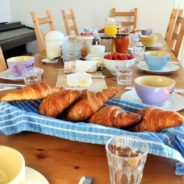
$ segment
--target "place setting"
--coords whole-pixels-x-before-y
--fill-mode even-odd
[[[165,43],[159,42],[158,43],[158,39],[156,34],[149,34],[147,35],[142,35],[140,39],[140,40],[146,48],[151,49],[155,49],[153,50],[158,49],[160,49],[158,50],[162,49],[162,48],[164,44]]]
[[[18,56],[16,57],[12,57],[7,59],[7,61],[8,69],[4,70],[0,72],[0,79],[15,81],[19,81],[24,80],[23,70],[28,69],[34,71],[35,75],[42,75],[44,71],[41,67],[38,67],[34,66],[35,62],[35,58],[32,56]]]
[[[141,61],[136,65],[137,69],[150,73],[157,74],[168,74],[176,71],[180,69],[179,63],[177,64],[176,62],[172,61],[170,61],[170,54],[168,52],[164,51],[146,51],[148,52],[144,52],[144,61]]]
[[[175,88],[175,81],[172,79],[168,77],[154,75],[152,76],[147,75],[145,76],[137,77],[135,80],[135,87],[125,87],[125,92],[121,95],[120,99],[132,102],[139,103],[147,104],[152,106],[156,106],[166,110],[177,111],[184,109],[184,96],[179,93],[183,93],[183,90]]]

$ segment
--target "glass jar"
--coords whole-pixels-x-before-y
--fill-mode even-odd
[[[127,34],[116,34],[115,41],[116,52],[120,53],[124,53],[124,54],[128,53],[129,43],[130,43],[129,39],[129,35]]]
[[[105,47],[105,52],[112,52],[113,50],[113,44],[114,40],[113,42],[114,38],[115,37],[103,36],[102,36],[100,41],[100,45],[104,45]]]
[[[107,36],[111,36],[115,37],[115,36],[117,33],[118,25],[117,27],[116,19],[114,18],[106,18],[105,22],[105,26],[104,31]]]

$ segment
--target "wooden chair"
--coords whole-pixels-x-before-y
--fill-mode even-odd
[[[0,48],[0,71],[2,71],[6,69],[7,69],[7,67],[4,57],[1,47]]]
[[[79,33],[75,17],[73,9],[70,9],[70,14],[66,14],[64,9],[63,11],[62,9],[62,15],[64,20],[65,30],[66,28],[66,33],[67,35],[71,35],[72,30],[75,34],[75,35],[79,35]],[[70,20],[72,24],[70,26]]]
[[[136,7],[133,11],[127,12],[120,12],[116,11],[116,8],[113,8],[111,12],[111,16],[114,17],[120,17],[128,19],[129,20],[122,21],[120,22],[121,26],[126,27],[132,26],[134,30],[137,26],[137,9]]]
[[[46,24],[48,24],[50,29],[50,31],[54,31],[55,29],[54,23],[53,22],[53,18],[51,13],[48,9],[46,12],[46,15],[48,16],[40,18],[38,17],[36,12],[32,11],[31,14],[32,19],[34,28],[35,30],[37,41],[39,52],[40,55],[45,55],[46,53],[45,43],[45,39],[44,34],[41,29],[41,25]]]
[[[176,22],[173,33],[171,39],[170,43],[169,45],[176,57],[178,57],[178,56],[180,49],[183,39],[184,35],[184,16],[182,16],[183,14],[183,9],[180,9],[178,13],[177,21]]]
[[[167,42],[169,44],[171,40],[173,32],[174,32],[174,28],[177,20],[179,9],[172,9],[172,10],[169,21],[166,32],[165,37],[165,39]]]

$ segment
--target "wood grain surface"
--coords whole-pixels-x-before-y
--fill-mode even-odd
[[[5,135],[0,135],[0,144],[10,146],[19,150],[24,156],[26,161],[26,165],[39,171],[49,180],[50,184],[77,184],[82,176],[92,176],[94,180],[93,184],[109,184],[109,174],[104,145],[99,145],[76,142],[42,134],[29,132],[23,132],[18,134],[9,136]],[[184,184],[184,176],[175,176],[175,161],[168,159],[152,155],[149,155],[145,166],[142,184]],[[57,74],[57,69],[64,67],[61,61],[56,64],[43,64],[39,58],[37,58],[37,66],[44,68],[43,81],[44,81],[54,86],[56,82]],[[167,76],[176,80],[176,87],[184,88],[183,75],[184,77],[184,70],[182,67],[180,70]],[[116,80],[107,70],[103,72],[107,76],[106,81],[109,86],[116,85]],[[134,77],[147,74],[134,69]],[[120,92],[115,96],[119,98],[125,88],[118,86]],[[169,50],[167,44],[165,44],[163,50]],[[0,82],[11,82],[4,80],[0,80]],[[7,92],[1,92],[0,95],[2,95]],[[184,114],[184,111],[179,111],[183,114]],[[173,59],[176,60],[176,59],[173,55]],[[17,83],[22,83],[21,81]]]

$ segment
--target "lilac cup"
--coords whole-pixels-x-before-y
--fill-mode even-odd
[[[142,35],[151,35],[153,33],[152,29],[145,29],[141,31]]]
[[[162,106],[168,99],[174,90],[175,86],[175,80],[172,79],[167,77],[161,76],[140,76],[142,77],[137,77],[135,80],[135,89],[137,94],[142,101],[143,103],[151,105]]]
[[[12,57],[7,59],[7,64],[11,74],[16,77],[18,77],[22,76],[22,70],[23,72],[26,68],[27,67],[33,66],[35,62],[35,61],[34,57],[30,56],[18,56],[16,57]]]

